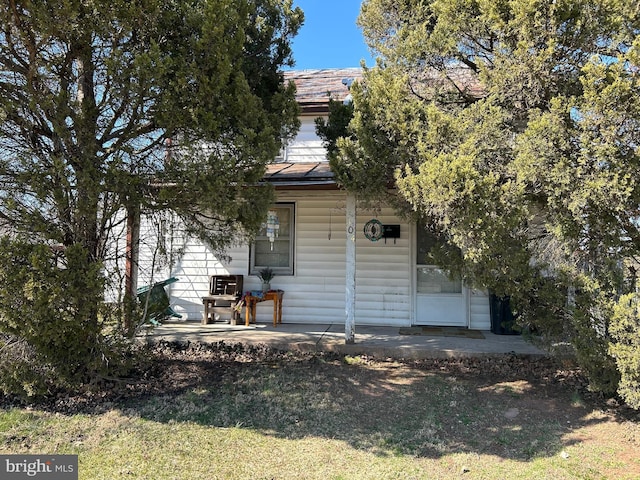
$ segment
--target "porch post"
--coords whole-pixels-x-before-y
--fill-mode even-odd
[[[351,193],[347,193],[346,204],[346,298],[345,343],[350,344],[355,343],[355,300],[356,278],[356,251],[355,247],[356,233],[356,202],[355,195]]]

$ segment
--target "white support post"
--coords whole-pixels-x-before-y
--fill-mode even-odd
[[[345,309],[346,313],[345,330],[345,344],[351,344],[355,343],[355,301],[356,279],[356,250],[355,246],[356,234],[356,202],[355,195],[347,192],[346,207],[346,302]]]

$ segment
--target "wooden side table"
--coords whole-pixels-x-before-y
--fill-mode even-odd
[[[256,310],[257,303],[268,301],[273,301],[274,305],[273,314],[273,326],[277,328],[277,324],[282,323],[282,306],[284,291],[282,290],[271,290],[266,292],[261,296],[254,296],[249,294],[245,295],[246,310],[245,325],[249,326],[251,322],[255,324]]]

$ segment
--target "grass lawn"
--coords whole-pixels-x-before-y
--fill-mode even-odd
[[[578,372],[547,359],[526,359],[509,356],[487,359],[441,360],[409,362],[329,355],[296,354],[226,345],[182,347],[166,345],[158,349],[154,369],[128,383],[102,390],[60,396],[46,404],[13,407],[5,400],[0,415],[1,454],[78,454],[80,479],[407,479],[640,479],[640,428],[638,414],[600,401],[587,393]]]

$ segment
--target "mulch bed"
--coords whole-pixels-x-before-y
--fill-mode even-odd
[[[216,343],[176,342],[161,341],[149,347],[147,362],[137,373],[128,378],[104,380],[73,391],[61,391],[28,404],[20,400],[0,395],[0,408],[28,406],[66,414],[83,413],[100,413],[121,404],[143,400],[151,396],[179,394],[200,386],[233,381],[235,374],[242,369],[250,368],[251,364],[276,364],[284,366],[291,363],[309,365],[329,362],[344,363],[344,355],[333,353],[311,353],[282,351],[263,345],[252,345]],[[366,356],[359,356],[359,362],[365,366],[394,362],[401,367],[425,370],[443,375],[450,375],[471,380],[496,383],[517,380],[527,380],[550,390],[579,391],[582,397],[604,409],[628,417],[638,418],[638,412],[626,408],[616,400],[603,398],[589,391],[587,382],[577,367],[569,362],[546,357],[534,357],[505,354],[472,358],[442,358],[411,360],[378,359]]]

